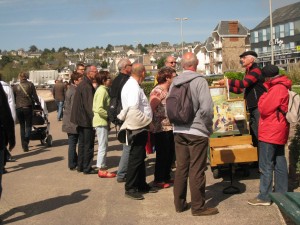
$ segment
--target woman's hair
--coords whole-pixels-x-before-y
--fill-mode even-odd
[[[176,73],[176,70],[170,67],[163,67],[158,71],[157,80],[158,84],[160,84],[166,82],[167,78],[171,78],[173,77],[173,73]]]
[[[29,78],[29,74],[26,72],[20,72],[19,75],[19,79],[21,80],[25,80]]]
[[[111,78],[108,71],[101,71],[95,75],[95,79],[98,85],[103,85],[108,79],[112,79]]]
[[[71,74],[70,83],[74,84],[74,81],[77,81],[80,77],[81,79],[82,75],[75,71]]]

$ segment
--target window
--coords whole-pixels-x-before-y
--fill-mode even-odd
[[[293,36],[294,34],[294,23],[292,22],[289,23],[290,36]]]
[[[263,47],[263,51],[261,52],[266,53],[268,51],[268,47]]]
[[[275,38],[273,35],[274,40],[275,39],[280,37],[280,26],[278,25],[274,27],[275,29]]]
[[[258,33],[258,40],[259,42],[263,41],[263,34],[262,30],[259,30]]]
[[[262,31],[262,39],[263,41],[267,41],[268,40],[267,37],[267,31],[268,30],[264,29]]]
[[[280,37],[284,37],[284,25],[280,25],[279,28],[280,26]]]
[[[251,33],[251,43],[258,43],[258,31],[255,31]]]
[[[294,35],[300,34],[300,20],[296,21],[294,23]]]
[[[289,43],[290,47],[289,45],[290,49],[294,49],[295,47],[295,43],[293,42],[291,42]]]
[[[285,25],[284,23],[285,36],[290,36],[290,23],[286,23]]]

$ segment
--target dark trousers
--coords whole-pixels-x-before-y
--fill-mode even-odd
[[[249,121],[250,133],[252,137],[253,146],[257,147],[257,154],[259,158],[259,153],[258,136],[258,126],[259,122],[260,114],[258,110],[258,108],[253,109],[249,110],[250,116]]]
[[[192,213],[196,213],[202,210],[204,206],[205,202],[205,189],[206,181],[205,170],[207,170],[207,158],[208,142],[208,138],[204,137],[187,134],[175,133],[174,135],[177,167],[176,169],[174,185],[174,201],[175,207],[177,211],[182,211],[186,203],[187,189],[187,181],[189,178],[189,183],[191,195],[191,207]]]
[[[68,167],[72,169],[72,168],[76,168],[77,165],[78,157],[77,153],[76,148],[78,142],[79,136],[78,134],[74,134],[68,133]]]
[[[148,134],[147,130],[137,134],[133,136],[129,156],[127,173],[126,178],[125,191],[136,191],[139,189],[144,189],[147,184],[146,181],[146,174],[145,163],[146,153],[145,148],[147,140]]]
[[[94,151],[94,146],[95,132],[92,127],[82,127],[78,126],[79,141],[78,146],[78,159],[77,170],[79,171],[88,172],[91,170],[93,161]]]
[[[164,182],[169,181],[171,177],[170,178],[171,167],[172,165],[175,152],[175,148],[173,131],[172,130],[170,131],[166,131],[153,134],[155,135],[155,140],[156,160],[155,167],[154,180],[157,182]]]
[[[4,164],[5,160],[4,157],[4,153],[6,146],[4,135],[4,131],[2,126],[0,126],[0,197],[1,199],[2,189],[2,177],[4,170]]]
[[[16,109],[16,113],[18,120],[20,124],[20,128],[21,142],[23,150],[28,150],[28,145],[29,143],[32,126],[32,109],[31,107],[27,107],[25,108],[20,108]]]

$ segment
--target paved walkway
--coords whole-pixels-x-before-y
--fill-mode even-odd
[[[39,141],[30,141],[30,151],[25,153],[21,150],[19,132],[19,125],[16,126],[17,145],[12,153],[17,160],[16,162],[9,162],[6,167],[9,172],[3,176],[3,194],[0,204],[0,212],[3,224],[60,225],[81,225],[85,224],[96,225],[102,224],[127,225],[141,224],[146,225],[173,225],[177,224],[230,225],[236,224],[243,225],[282,225],[284,221],[276,205],[265,207],[255,207],[247,205],[247,200],[256,196],[259,183],[258,174],[255,170],[251,171],[250,177],[246,178],[239,173],[235,174],[234,184],[241,189],[241,194],[231,195],[222,194],[222,190],[230,184],[227,177],[219,179],[214,179],[209,167],[207,173],[207,186],[206,190],[207,206],[218,207],[220,213],[214,216],[204,217],[193,217],[190,212],[176,213],[173,204],[173,188],[161,190],[157,193],[145,195],[145,201],[135,201],[124,197],[124,184],[117,183],[115,179],[102,179],[94,175],[84,175],[75,171],[70,171],[67,167],[67,139],[66,134],[61,132],[61,122],[56,122],[56,112],[49,114],[51,125],[50,133],[53,137],[53,147],[42,146]],[[116,171],[121,153],[121,146],[115,138],[115,133],[111,132],[109,139],[108,166],[111,171]],[[155,154],[151,154],[147,160],[147,182],[153,181]]]

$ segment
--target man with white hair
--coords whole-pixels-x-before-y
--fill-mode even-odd
[[[245,75],[243,80],[228,79],[229,91],[236,93],[244,93],[244,97],[246,101],[247,107],[248,112],[249,110],[250,116],[249,124],[250,128],[250,132],[252,136],[253,144],[255,146],[257,146],[258,140],[258,124],[260,115],[258,109],[258,103],[260,96],[264,93],[266,89],[263,85],[264,79],[262,75],[261,71],[256,62],[257,53],[253,51],[246,51],[240,55],[240,62],[242,66],[246,69]],[[225,84],[225,79],[219,81],[220,86]]]

